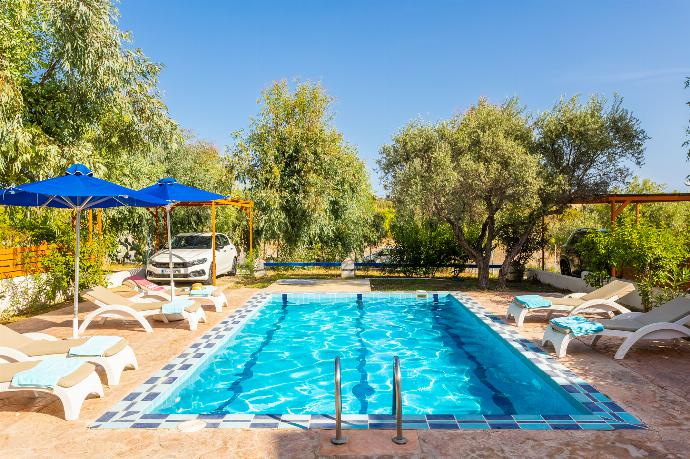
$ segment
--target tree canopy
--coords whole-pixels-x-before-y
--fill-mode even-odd
[[[480,286],[488,286],[489,267],[498,233],[510,234],[510,245],[504,248],[506,254],[499,273],[499,282],[504,283],[510,263],[520,254],[542,216],[560,214],[575,200],[606,192],[613,186],[625,183],[630,174],[629,164],[641,164],[646,135],[635,118],[623,108],[618,97],[609,106],[604,99],[595,96],[583,103],[578,97],[561,100],[549,111],[532,120],[513,98],[498,106],[482,99],[463,114],[434,125],[413,121],[394,136],[392,144],[382,147],[379,164],[384,174],[384,181],[399,212],[405,211],[443,220],[452,225],[458,244],[478,265]]]
[[[170,118],[157,88],[157,81],[161,66],[153,63],[139,50],[131,47],[130,36],[117,28],[118,11],[110,0],[6,0],[0,10],[0,185],[6,186],[44,178],[60,172],[64,165],[76,161],[88,164],[101,176],[115,174],[129,163],[133,154],[146,155],[158,147],[167,147],[180,139],[176,124]]]
[[[234,167],[239,181],[257,205],[257,238],[277,244],[281,256],[302,255],[309,257],[338,257],[347,256],[354,251],[360,252],[369,234],[374,212],[374,201],[364,163],[357,157],[355,149],[344,141],[343,135],[332,126],[333,115],[330,108],[332,99],[319,84],[299,83],[293,91],[285,81],[275,83],[263,92],[259,101],[260,107],[259,115],[252,119],[248,132],[237,132],[231,152]]]

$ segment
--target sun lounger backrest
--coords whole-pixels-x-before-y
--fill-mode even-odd
[[[103,303],[107,305],[112,305],[133,306],[135,303],[126,298],[125,298],[102,287],[97,286],[87,291],[83,294],[86,298],[97,301]]]
[[[675,322],[685,318],[690,322],[690,298],[682,296],[655,308],[637,318],[641,322],[648,324],[663,322]]]
[[[609,299],[614,296],[619,298],[631,292],[635,289],[634,284],[625,281],[615,280],[581,297],[582,300],[586,301],[594,299]]]
[[[0,346],[12,348],[17,349],[22,347],[33,342],[33,340],[3,325],[0,325]]]

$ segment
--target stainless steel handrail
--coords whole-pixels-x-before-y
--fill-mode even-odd
[[[334,362],[335,378],[335,393],[336,433],[335,437],[331,438],[331,442],[336,445],[341,445],[347,443],[347,437],[342,436],[342,429],[341,422],[342,410],[341,387],[341,380],[340,357],[336,357]]]
[[[396,416],[396,436],[392,438],[393,442],[400,445],[407,443],[407,439],[403,436],[402,425],[402,407],[401,384],[401,379],[400,362],[398,356],[394,356],[394,382],[393,386],[394,392],[393,411]]]

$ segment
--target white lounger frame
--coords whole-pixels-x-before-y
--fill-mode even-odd
[[[517,327],[522,327],[526,316],[529,312],[540,311],[547,311],[547,322],[554,312],[563,311],[568,312],[568,315],[575,315],[583,313],[608,313],[611,318],[617,312],[621,314],[629,313],[632,311],[615,302],[620,296],[613,296],[607,299],[594,299],[586,301],[577,306],[560,305],[556,302],[551,306],[547,308],[535,308],[531,309],[523,307],[516,303],[515,300],[511,301],[506,314],[506,321],[512,316],[515,320]],[[585,293],[572,293],[562,298],[579,298],[587,294]]]
[[[633,332],[629,331],[615,330],[606,329],[599,333],[590,335],[594,337],[591,345],[594,347],[602,336],[607,336],[624,338],[624,340],[614,355],[614,359],[623,359],[633,345],[642,340],[666,340],[686,337],[690,337],[690,328],[683,325],[690,320],[690,316],[686,316],[675,322],[660,322],[647,325]],[[567,351],[567,347],[573,337],[572,333],[563,333],[555,329],[549,324],[544,333],[542,340],[542,346],[549,342],[553,345],[557,355],[560,358],[565,356]],[[633,319],[643,314],[642,312],[629,312],[615,317],[610,320]]]
[[[121,375],[125,368],[130,367],[135,370],[138,369],[138,363],[133,350],[130,346],[127,346],[119,352],[111,356],[106,357],[102,356],[71,356],[67,358],[80,359],[98,365],[104,369],[106,376],[108,385],[115,385],[119,384]],[[33,361],[39,361],[52,356],[68,357],[65,354],[48,354],[36,356],[30,356],[14,348],[0,346],[0,361],[4,360],[10,362]],[[51,335],[43,333],[34,332],[22,334],[24,336],[36,340],[59,341],[59,339]]]
[[[97,318],[101,319],[102,323],[111,318],[126,320],[134,319],[140,323],[146,332],[151,333],[153,329],[146,317],[156,316],[165,323],[169,322],[168,317],[161,313],[161,308],[141,311],[136,310],[128,306],[115,304],[107,304],[94,299],[95,303],[99,308],[87,314],[79,329],[79,334],[83,333],[93,320]],[[203,308],[199,307],[196,311],[192,312],[184,311],[180,314],[189,324],[190,330],[196,330],[199,321],[206,322],[206,317]],[[169,316],[178,316],[176,314]]]
[[[209,304],[213,306],[216,312],[222,312],[222,308],[228,306],[228,301],[224,294],[218,296],[214,295],[204,296],[192,296],[188,294],[176,295],[176,298],[198,300],[205,304]],[[171,301],[169,290],[164,290],[160,291],[143,289],[139,291],[141,293],[133,298],[143,298],[145,299],[155,297],[162,299],[164,301]],[[141,289],[143,287],[139,286],[137,287]]]
[[[80,411],[83,403],[90,394],[94,394],[100,397],[104,396],[103,388],[97,374],[93,371],[89,376],[77,384],[68,388],[57,386],[51,389],[28,387],[13,387],[10,382],[0,383],[0,392],[30,391],[48,393],[57,396],[60,400],[63,406],[66,420],[75,420],[79,418]]]

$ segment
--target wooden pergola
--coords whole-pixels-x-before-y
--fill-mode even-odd
[[[611,223],[613,224],[627,206],[631,204],[635,204],[636,214],[636,223],[639,224],[640,212],[640,204],[645,203],[678,202],[686,202],[690,201],[690,193],[656,193],[654,194],[611,194],[599,196],[589,199],[574,202],[573,204],[610,204],[611,214]]]
[[[250,200],[230,199],[226,199],[204,202],[191,202],[177,203],[172,207],[199,207],[197,206],[211,207],[212,254],[211,274],[213,285],[216,285],[216,252],[215,248],[216,224],[216,207],[221,206],[231,206],[240,208],[245,212],[248,218],[249,228],[249,255],[253,255],[253,214],[254,202]],[[160,232],[159,227],[160,220],[159,215],[159,208],[148,208],[154,217],[156,225],[156,238],[155,242],[156,250],[158,250],[159,244],[158,236]],[[165,213],[162,214],[163,226],[167,225]]]
[[[611,194],[596,196],[592,198],[574,201],[572,204],[610,204],[610,220],[613,226],[625,208],[631,204],[635,204],[636,218],[636,224],[640,224],[640,205],[644,203],[685,202],[690,202],[690,193],[652,193],[648,194]],[[542,218],[541,236],[542,240],[541,261],[542,269],[545,269],[545,251],[544,246],[545,222]]]

